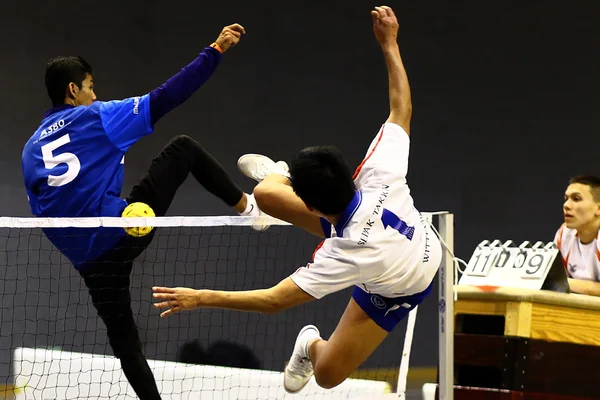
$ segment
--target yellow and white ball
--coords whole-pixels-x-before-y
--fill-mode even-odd
[[[121,217],[155,217],[155,214],[151,207],[144,203],[140,202],[136,202],[128,205],[124,210]],[[153,227],[149,226],[144,226],[142,227],[125,227],[124,230],[131,236],[136,237],[140,237],[144,236],[148,234],[152,231]]]

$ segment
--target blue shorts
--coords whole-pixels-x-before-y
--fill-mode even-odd
[[[424,291],[413,295],[394,298],[388,298],[380,295],[368,293],[356,285],[351,296],[363,310],[375,323],[388,332],[391,332],[396,325],[407,316],[409,312],[422,302],[431,292],[433,285],[433,281]]]

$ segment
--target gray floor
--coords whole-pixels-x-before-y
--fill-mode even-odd
[[[407,391],[406,395],[406,399],[409,400],[423,400],[422,393],[420,390],[410,390],[412,391]]]

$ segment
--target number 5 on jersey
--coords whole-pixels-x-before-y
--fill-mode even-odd
[[[68,133],[55,140],[41,147],[42,156],[44,163],[46,169],[51,170],[61,164],[67,164],[67,171],[60,175],[48,175],[48,185],[50,186],[57,187],[65,185],[73,181],[77,176],[80,171],[81,167],[80,161],[75,154],[67,152],[56,154],[53,152],[71,141]]]

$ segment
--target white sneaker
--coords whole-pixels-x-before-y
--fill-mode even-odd
[[[285,176],[289,177],[289,168],[288,164],[284,161],[280,160],[281,161],[277,161],[276,164],[281,170],[285,172]]]
[[[320,332],[314,325],[306,325],[299,333],[296,340],[293,353],[289,362],[285,367],[284,376],[284,387],[287,392],[291,393],[295,393],[299,391],[307,384],[314,373],[312,362],[308,353],[308,344],[314,339],[320,339]]]
[[[247,199],[247,204],[246,209],[238,215],[245,216],[250,216],[255,217],[268,216],[260,210],[257,204],[253,194],[245,194]],[[271,226],[268,224],[260,224],[256,223],[251,225],[253,229],[259,231],[264,231]]]
[[[275,162],[267,156],[256,154],[247,154],[239,157],[237,164],[241,172],[248,177],[258,182],[260,182],[266,178],[269,174],[278,174],[289,177],[289,169],[287,165],[284,161]]]

